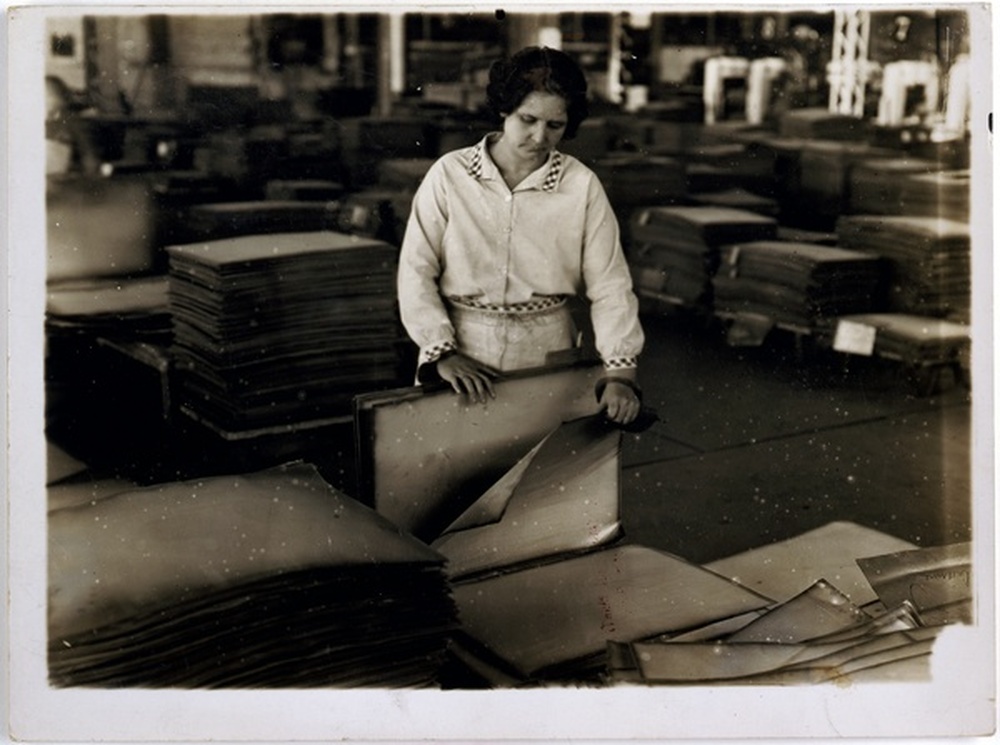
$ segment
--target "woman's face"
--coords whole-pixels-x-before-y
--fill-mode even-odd
[[[540,163],[561,140],[567,125],[567,109],[565,100],[560,95],[538,92],[532,92],[527,95],[518,108],[508,114],[504,114],[503,132],[504,138],[515,153],[527,160]]]

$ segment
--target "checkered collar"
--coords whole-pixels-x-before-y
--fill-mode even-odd
[[[474,179],[491,178],[499,171],[488,153],[487,145],[498,137],[498,133],[490,133],[472,147],[467,166],[467,171]],[[564,164],[564,157],[559,151],[553,150],[548,156],[546,172],[540,187],[542,191],[553,192],[558,184]]]

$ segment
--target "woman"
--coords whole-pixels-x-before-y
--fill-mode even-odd
[[[577,335],[567,302],[568,297],[584,292],[589,302],[596,347],[606,371],[598,387],[601,404],[612,422],[630,424],[640,412],[637,366],[644,340],[629,272],[620,243],[618,222],[595,174],[575,158],[555,150],[562,138],[572,138],[587,114],[586,80],[578,65],[563,52],[533,46],[491,66],[487,102],[502,121],[502,131],[491,133],[475,145],[443,155],[428,171],[416,193],[401,249],[398,288],[402,320],[408,333],[419,347],[418,380],[429,380],[434,374],[479,402],[494,394],[493,380],[499,372],[543,366],[551,353],[573,349]]]

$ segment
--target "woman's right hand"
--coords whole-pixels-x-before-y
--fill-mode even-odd
[[[486,401],[487,397],[495,398],[495,392],[492,381],[499,375],[495,370],[459,353],[454,353],[437,361],[437,372],[457,393],[467,395],[477,402],[482,403]]]

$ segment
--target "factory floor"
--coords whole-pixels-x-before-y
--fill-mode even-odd
[[[851,521],[923,546],[968,541],[972,532],[971,477],[971,383],[966,379],[942,376],[938,392],[921,391],[899,363],[814,350],[781,332],[772,332],[762,347],[730,347],[720,326],[678,313],[664,312],[644,317],[648,340],[640,373],[646,404],[656,409],[660,420],[642,434],[627,434],[623,446],[622,516],[626,541],[667,551],[698,564],[797,535],[833,521]],[[161,432],[154,427],[125,424],[137,408],[101,404],[102,417],[86,417],[90,424],[117,411],[121,420],[97,431],[80,430],[56,443],[90,468],[49,488],[49,508],[82,502],[132,486],[265,467],[292,455],[314,461],[329,481],[351,494],[355,476],[351,424],[311,433],[311,442],[288,450],[283,443],[219,443],[196,429]]]
[[[811,349],[775,331],[762,347],[737,348],[727,345],[722,328],[707,328],[696,320],[660,316],[646,319],[647,342],[640,375],[646,403],[656,409],[661,420],[642,435],[630,435],[624,445],[622,505],[625,533],[630,542],[665,550],[700,564],[802,533],[834,521],[851,521],[923,546],[970,541],[972,526],[971,473],[971,384],[965,375],[940,379],[937,392],[926,393],[899,363]]]

